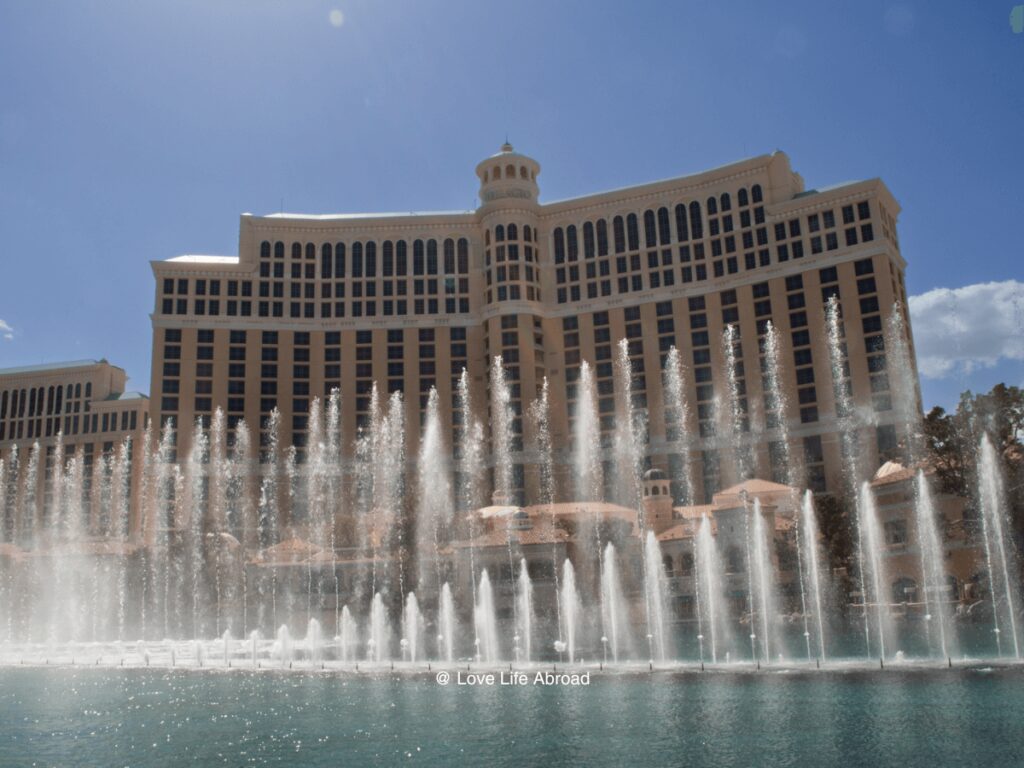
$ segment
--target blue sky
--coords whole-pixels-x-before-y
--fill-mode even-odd
[[[881,175],[903,206],[900,229],[922,361],[925,405],[951,403],[962,388],[987,389],[995,381],[1024,382],[1024,285],[1020,234],[1024,215],[1024,35],[1011,32],[1006,2],[733,3],[433,0],[178,0],[174,2],[6,0],[0,14],[0,366],[104,356],[127,368],[134,387],[148,390],[153,284],[149,261],[186,253],[236,254],[239,213],[463,209],[475,207],[474,165],[508,137],[542,163],[542,199],[551,200],[695,171],[783,148],[810,187]]]

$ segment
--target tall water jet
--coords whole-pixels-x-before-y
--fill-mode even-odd
[[[222,657],[224,666],[229,667],[231,663],[232,651],[232,637],[230,631],[226,629],[221,637],[222,647]]]
[[[283,667],[290,664],[292,659],[292,649],[291,636],[289,631],[287,625],[282,624],[277,631],[276,648],[276,653]]]
[[[817,632],[816,636],[818,657],[822,662],[826,661],[826,643],[821,566],[819,554],[819,534],[812,491],[805,491],[800,509],[800,519],[798,532],[800,543],[800,556],[802,560],[802,573],[807,577],[812,610]],[[806,621],[804,633],[808,632]],[[808,636],[807,642],[809,647],[811,642]]]
[[[777,637],[778,609],[774,575],[776,568],[770,551],[774,537],[766,522],[764,512],[759,498],[755,498],[750,514],[752,518],[748,527],[748,533],[750,537],[749,549],[753,559],[749,565],[752,587],[751,596],[751,627],[752,631],[756,628],[761,637],[761,645],[764,661],[770,664],[774,654],[781,653]]]
[[[633,392],[633,375],[629,341],[623,338],[617,345],[614,369],[617,415],[615,433],[615,451],[616,489],[619,495],[619,504],[639,511],[641,498],[641,480],[646,443],[646,426],[643,411],[635,406]]]
[[[863,603],[863,614],[866,655],[872,656],[871,627],[868,593],[872,592],[880,597],[880,576],[873,575],[881,569],[881,535],[872,497],[869,505],[865,499],[861,483],[864,475],[860,463],[860,442],[857,418],[854,408],[842,317],[838,297],[831,296],[826,306],[826,322],[830,367],[837,423],[839,429],[841,453],[844,461],[844,479],[851,496],[856,501],[857,517],[856,554],[860,587]],[[881,618],[881,606],[877,605],[878,652],[884,657],[884,622]],[[868,540],[877,542],[873,549],[868,546]]]
[[[987,434],[981,438],[978,471],[982,529],[993,612],[993,627],[999,656],[1003,654],[1003,632],[1009,632],[1009,646],[1017,659],[1021,657],[1017,610],[1021,604],[1018,591],[1011,574],[1018,573],[1010,543],[1004,530],[1006,502],[1004,482],[999,464],[999,457]]]
[[[316,618],[310,618],[307,625],[307,630],[304,644],[307,656],[310,662],[315,663],[321,661],[323,642],[321,623]]]
[[[577,387],[576,406],[573,440],[574,498],[579,501],[596,501],[603,498],[604,482],[601,449],[601,437],[597,404],[596,385],[591,367],[587,361],[582,361],[580,368],[580,375]]]
[[[512,449],[512,428],[513,416],[510,391],[506,379],[502,356],[494,356],[490,368],[491,417],[491,436],[494,479],[493,504],[512,504],[513,479],[511,455]]]
[[[644,547],[645,573],[645,597],[647,612],[647,635],[650,657],[652,661],[662,661],[666,659],[669,642],[666,618],[666,597],[667,588],[660,547],[653,531],[647,531]]]
[[[943,547],[938,515],[929,485],[923,472],[919,470],[916,481],[915,513],[922,578],[922,588],[926,611],[925,618],[931,654],[943,658],[950,658],[956,654],[954,633],[948,598],[949,587],[945,576]]]
[[[697,597],[699,622],[698,635],[700,646],[701,661],[704,661],[704,653],[709,650],[712,663],[717,663],[720,655],[729,647],[724,583],[723,578],[724,570],[712,530],[712,518],[706,514],[701,517],[696,539],[695,564],[698,577]]]
[[[344,605],[341,611],[339,638],[340,648],[340,656],[342,662],[353,662],[358,660],[358,647],[359,643],[358,634],[358,627],[354,619],[348,606]]]
[[[420,585],[432,582],[435,593],[440,590],[442,580],[441,561],[439,550],[442,544],[448,540],[453,502],[449,460],[443,435],[443,427],[437,390],[433,387],[429,391],[424,428],[420,443],[416,479],[417,494],[416,545],[416,555]]]
[[[279,543],[278,524],[280,513],[278,501],[279,485],[279,443],[280,413],[275,407],[264,422],[265,438],[261,438],[261,443],[266,442],[260,452],[260,471],[261,475],[259,497],[257,508],[257,527],[256,536],[259,548],[268,548]],[[270,568],[270,586],[264,586],[264,580],[260,581],[260,590],[269,589],[270,606],[266,605],[266,599],[260,599],[257,620],[258,626],[277,625],[277,568]],[[261,598],[267,597],[261,593]]]
[[[723,331],[721,342],[728,403],[727,418],[727,431],[730,437],[730,444],[733,450],[733,459],[737,482],[741,482],[751,477],[753,469],[753,459],[747,435],[749,431],[749,421],[746,410],[746,392],[740,379],[738,353],[740,346],[739,335],[735,325],[729,323]]]
[[[674,451],[680,455],[680,469],[675,480],[680,486],[683,503],[688,504],[696,503],[689,457],[692,437],[689,430],[690,414],[685,385],[685,369],[680,355],[676,347],[672,346],[667,354],[664,371],[665,386],[666,426],[666,441],[675,446]]]
[[[484,505],[483,479],[484,473],[484,448],[483,427],[474,412],[468,373],[464,367],[459,378],[457,401],[462,423],[457,442],[458,456],[458,508],[464,516],[470,545],[469,549],[471,581],[471,599],[474,606],[477,602],[477,576],[475,564],[475,541],[477,533],[477,518],[474,512]]]
[[[478,661],[486,663],[494,663],[500,660],[500,654],[495,606],[493,592],[487,570],[485,568],[481,573],[478,589],[477,600],[474,611],[476,657]]]
[[[576,586],[575,573],[571,560],[565,559],[563,569],[563,576],[559,600],[562,623],[559,640],[556,644],[559,653],[566,652],[570,663],[575,662],[577,640],[581,619],[581,608],[579,595]]]
[[[578,502],[597,502],[605,499],[605,481],[602,457],[602,441],[597,403],[597,388],[589,365],[585,360],[581,365],[576,400],[576,416],[573,435],[574,498]],[[577,537],[580,543],[580,555],[578,559],[581,581],[585,584],[593,584],[601,554],[600,528],[596,516],[583,507],[579,513]]]
[[[424,620],[419,607],[415,592],[409,592],[406,601],[403,618],[403,639],[405,643],[407,661],[415,662],[423,657],[423,640]]]
[[[602,644],[604,651],[610,651],[612,660],[616,662],[628,655],[632,646],[629,630],[628,606],[623,593],[616,556],[616,549],[612,543],[608,543],[604,551],[600,595],[601,599],[602,637]]]
[[[886,586],[889,582],[885,561],[885,543],[876,503],[870,484],[866,481],[861,484],[857,499],[858,522],[863,556],[861,564],[865,618],[865,637],[868,653],[872,655],[871,623],[868,618],[874,612],[874,651],[881,659],[886,657],[888,639],[893,636],[892,623]]]
[[[517,610],[516,647],[518,652],[517,661],[531,661],[533,657],[532,647],[534,618],[533,589],[527,566],[527,562],[524,558],[520,560],[516,594]]]
[[[391,657],[391,627],[381,593],[377,592],[372,598],[370,617],[370,634],[367,645],[368,645],[367,659],[372,662],[381,663],[389,661]]]
[[[445,581],[441,590],[439,606],[439,641],[438,654],[445,661],[450,662],[454,661],[456,626],[456,616],[454,602],[449,584]]]
[[[189,580],[186,588],[191,611],[191,635],[198,638],[203,635],[202,616],[202,607],[205,603],[203,574],[204,570],[203,542],[204,538],[204,518],[208,500],[207,496],[209,477],[205,468],[209,460],[209,438],[201,419],[197,419],[194,427],[192,442],[185,469],[188,484],[186,506],[187,523],[186,544],[188,554],[186,570]]]

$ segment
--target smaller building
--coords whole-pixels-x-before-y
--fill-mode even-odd
[[[138,497],[143,461],[136,460],[134,446],[141,446],[148,422],[149,398],[144,394],[126,391],[127,373],[103,358],[0,369],[0,521],[4,539],[31,548],[42,540],[53,506],[55,469],[65,470],[68,462],[81,457],[81,500],[85,534],[102,538],[114,535],[110,513],[111,501],[101,495],[118,493],[108,482],[116,471],[122,473],[127,484],[128,534],[135,537],[139,532]]]

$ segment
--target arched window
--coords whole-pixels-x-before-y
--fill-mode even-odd
[[[56,389],[56,397],[55,414],[60,414],[62,409],[63,401],[62,395],[63,393],[63,388],[59,386]],[[13,405],[12,407],[12,416],[13,414]]]
[[[438,261],[437,242],[433,239],[427,240],[427,275],[436,275],[438,272]]]
[[[675,206],[675,212],[677,235],[678,241],[683,242],[689,239],[687,220],[687,212],[685,204],[679,204]]]
[[[655,224],[655,213],[651,210],[644,211],[645,247],[650,248],[655,247],[657,243],[657,238]]]
[[[368,241],[365,246],[365,277],[376,277],[376,243],[373,241]]]
[[[333,263],[333,257],[331,244],[327,243],[323,243],[321,250],[321,278],[331,279],[333,275],[332,269]]]
[[[499,224],[495,228],[495,240],[498,242],[503,242],[505,239],[505,231],[504,226]]]
[[[553,233],[554,247],[554,257],[555,263],[563,263],[565,260],[565,248],[564,233],[562,227],[556,227]]]
[[[30,417],[36,415],[34,414],[36,403],[36,392],[35,388],[32,388],[29,393],[29,404],[28,408]]]
[[[584,252],[585,258],[593,258],[595,255],[595,251],[594,228],[592,222],[586,222],[583,226]]]
[[[341,278],[345,277],[346,271],[346,245],[342,242],[340,242],[335,245],[335,263],[334,276],[337,278]]]
[[[720,207],[722,212],[726,212],[731,210],[731,201],[729,193],[723,193],[720,197]]]
[[[621,216],[616,216],[613,220],[613,233],[615,249],[615,253],[621,253],[625,251],[625,235],[624,231],[623,220]]]
[[[520,178],[524,180],[529,180],[529,174],[527,168],[524,166],[520,166]]]
[[[599,256],[604,256],[608,254],[608,243],[607,222],[603,219],[599,219],[597,223],[597,251]]]
[[[577,230],[575,225],[569,225],[566,230],[567,244],[567,257],[570,262],[578,260],[578,245]]]
[[[362,243],[358,241],[352,244],[352,276],[356,278],[361,278],[363,275],[363,250]]]
[[[446,238],[443,244],[444,270],[444,274],[451,274],[455,272],[455,248],[454,241],[450,238]]]
[[[424,274],[425,259],[424,258],[424,245],[422,240],[416,239],[413,244],[413,274],[416,276],[420,276]]]
[[[276,241],[274,245],[274,259],[283,259],[285,254],[284,242],[280,241]]]
[[[689,207],[691,237],[695,239],[701,239],[703,236],[703,231],[702,218],[700,206],[697,201],[692,201]]]
[[[674,572],[673,562],[673,558],[669,555],[663,555],[663,567],[666,574],[671,576]]]
[[[500,166],[494,166],[492,175],[494,180],[501,180],[501,171]]]
[[[713,196],[708,198],[707,203],[707,209],[709,216],[716,215],[718,212],[717,201]]]
[[[660,207],[657,214],[659,237],[659,244],[666,245],[671,242],[670,222],[668,209],[665,207]]]
[[[746,188],[741,188],[738,192],[738,203],[741,207],[749,205],[749,197]]]
[[[457,245],[458,265],[458,270],[459,274],[468,274],[468,240],[465,238],[460,238]]]
[[[761,203],[763,200],[762,189],[759,184],[753,185],[751,190],[752,200],[755,203]]]
[[[533,238],[532,231],[531,227],[528,225],[524,225],[523,230],[523,239],[527,242],[532,242]]]
[[[81,399],[81,383],[75,385],[75,399]],[[42,389],[40,386],[39,393],[42,399]],[[40,401],[40,414],[41,412],[41,408],[42,404]]]
[[[408,275],[407,266],[407,246],[405,240],[399,240],[396,245],[396,275],[402,277]]]
[[[638,226],[638,217],[634,214],[628,214],[626,222],[627,228],[628,248],[630,251],[639,249]]]
[[[300,260],[302,256],[302,244],[298,242],[293,242],[291,249],[291,258],[294,260]]]
[[[394,274],[394,247],[392,241],[387,240],[382,243],[382,276],[391,278]]]
[[[260,248],[260,259],[269,259],[271,255],[271,245],[269,241],[262,241]]]
[[[47,391],[47,402],[46,415],[53,415],[53,411],[55,403],[55,394],[54,387],[50,386]]]
[[[307,243],[305,249],[305,253],[306,259],[311,260],[315,260],[316,256],[316,249],[314,243]]]
[[[507,240],[513,241],[518,239],[518,231],[517,227],[515,223],[509,223],[507,230]]]
[[[514,165],[508,164],[505,168],[505,174],[506,178],[515,179],[516,174]]]

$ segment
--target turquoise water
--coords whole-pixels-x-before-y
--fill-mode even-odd
[[[920,671],[649,675],[628,676],[594,672],[589,686],[439,686],[433,677],[310,676],[272,673],[0,668],[0,766],[351,766],[355,765],[622,766],[899,766],[903,768],[1024,765],[1024,671],[1017,669],[965,669]]]

